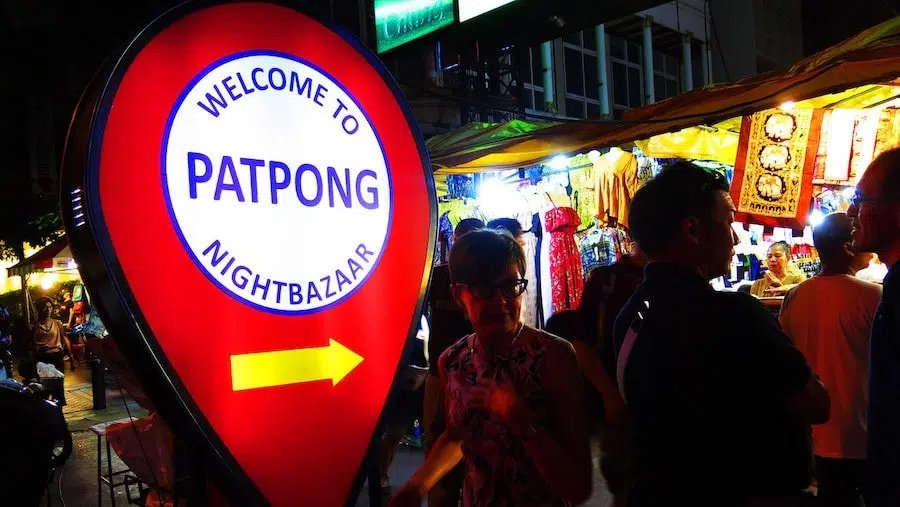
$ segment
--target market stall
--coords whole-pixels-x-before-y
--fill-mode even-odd
[[[810,276],[819,269],[810,229],[827,213],[846,210],[858,180],[868,163],[881,152],[900,144],[900,16],[801,61],[788,69],[733,83],[711,86],[627,113],[624,122],[585,121],[535,125],[509,130],[506,125],[477,128],[494,136],[483,142],[468,134],[463,142],[452,142],[452,136],[443,137],[432,159],[444,193],[439,206],[445,238],[455,219],[475,215],[489,220],[500,215],[519,217],[524,229],[537,232],[535,214],[541,222],[540,234],[550,234],[544,215],[553,208],[572,208],[580,219],[574,231],[583,258],[598,255],[600,249],[588,247],[595,237],[614,238],[627,228],[627,210],[631,194],[667,160],[684,159],[722,173],[729,179],[740,223],[736,228],[741,238],[730,275],[714,282],[719,289],[744,290],[765,271],[767,249],[776,242],[787,242],[792,259],[791,268]],[[534,253],[536,268],[543,316],[558,310],[551,292],[554,271],[538,252]],[[763,293],[763,300],[777,308],[783,290]],[[582,274],[616,257],[608,255],[598,262],[581,262]]]
[[[515,218],[521,226],[527,261],[526,278],[529,282],[523,308],[523,321],[529,325],[542,327],[547,318],[559,311],[579,307],[584,277],[594,268],[610,264],[630,252],[631,246],[626,239],[627,209],[634,192],[660,168],[656,161],[615,147],[602,152],[595,150],[573,157],[557,156],[544,163],[518,169],[461,174],[447,174],[442,170],[436,171],[439,215],[438,263],[447,263],[454,227],[463,218],[478,218],[486,223],[499,218]]]
[[[70,299],[73,286],[80,281],[80,276],[68,242],[65,236],[61,236],[17,263],[4,270],[5,280],[0,278],[0,295],[7,293],[12,296],[25,287],[29,288],[24,294],[24,298],[29,301],[28,306],[35,293],[61,301],[65,299],[67,294]],[[66,316],[61,314],[56,316],[66,320]]]

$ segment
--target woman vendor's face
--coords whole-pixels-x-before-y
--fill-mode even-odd
[[[457,292],[457,298],[477,332],[489,335],[516,332],[520,321],[522,295],[511,297],[504,296],[501,292],[500,287],[514,284],[523,276],[515,265],[510,265],[502,274],[489,283],[480,284],[480,289],[475,290],[471,287],[460,287]],[[481,292],[483,297],[487,294],[491,295],[486,299],[477,297],[472,292]]]
[[[771,248],[768,250],[767,261],[767,266],[770,271],[781,273],[785,271],[787,267],[788,259],[781,248]]]

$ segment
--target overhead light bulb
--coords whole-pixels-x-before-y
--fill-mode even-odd
[[[563,169],[568,166],[569,158],[562,155],[559,155],[550,160],[548,164],[551,168],[556,169]]]
[[[813,228],[818,227],[824,220],[824,215],[819,209],[814,209],[810,214],[808,219],[809,225]]]

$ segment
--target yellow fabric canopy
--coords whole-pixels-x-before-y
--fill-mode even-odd
[[[728,165],[733,165],[736,157],[739,138],[739,134],[728,131],[705,127],[690,127],[677,132],[658,135],[642,141],[635,141],[635,145],[646,155],[653,158],[677,158],[713,161]]]

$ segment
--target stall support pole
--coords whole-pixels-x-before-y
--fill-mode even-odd
[[[99,359],[91,356],[90,363],[93,410],[101,410],[107,408],[106,389],[103,365]]]
[[[545,109],[549,111],[555,111],[554,75],[552,58],[553,48],[553,41],[548,41],[541,44],[541,58],[542,66]]]
[[[595,27],[595,35],[597,56],[598,86],[598,95],[600,103],[599,108],[600,117],[605,119],[610,117],[608,81],[606,35],[604,23]]]
[[[643,29],[643,45],[642,43],[643,55],[644,85],[644,105],[655,103],[655,85],[653,60],[652,30],[653,16],[646,16],[644,20]]]
[[[692,43],[693,35],[690,31],[682,36],[682,72],[683,78],[682,89],[682,93],[693,89],[692,49]]]
[[[701,42],[701,65],[703,84],[705,86],[712,84],[711,74],[710,69],[710,58],[709,47],[707,42]]]

